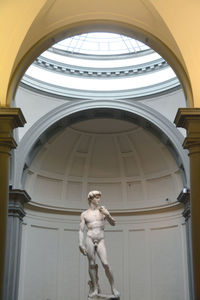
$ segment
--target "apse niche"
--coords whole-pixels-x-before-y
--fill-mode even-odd
[[[131,123],[122,120],[106,119],[95,119],[74,124],[55,135],[44,145],[35,158],[30,167],[25,187],[32,198],[32,203],[39,206],[73,210],[81,210],[87,208],[87,193],[91,190],[101,190],[103,194],[102,202],[109,208],[115,211],[128,210],[148,209],[165,206],[175,203],[178,195],[183,186],[178,166],[171,154],[164,144],[156,137],[151,133],[143,128]]]

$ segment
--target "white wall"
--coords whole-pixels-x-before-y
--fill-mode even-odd
[[[141,100],[142,103],[156,110],[162,114],[172,122],[173,122],[178,109],[178,108],[182,107],[186,107],[186,103],[183,91],[182,89],[178,89],[178,90],[158,96],[152,97],[147,98],[143,100]]]
[[[27,122],[23,128],[19,128],[16,130],[18,135],[19,140],[20,140],[30,127],[39,119],[47,113],[62,104],[66,102],[67,101],[54,97],[48,97],[45,95],[39,94],[28,89],[23,88],[19,87],[17,91],[15,101],[15,105],[16,107],[20,107],[22,111]]]
[[[177,112],[178,108],[182,108],[186,107],[186,103],[184,94],[182,89],[180,89],[169,93],[167,93],[163,95],[154,97],[150,97],[140,101],[144,104],[158,111],[159,112],[173,123]],[[185,136],[186,136],[186,130],[182,128],[178,128],[181,133]]]
[[[117,221],[117,226],[111,227],[108,223],[106,226],[106,242],[108,253],[108,257],[114,274],[116,285],[121,294],[121,299],[128,300],[189,300],[188,290],[187,263],[185,233],[185,226],[183,218],[180,210],[154,215],[116,216]],[[87,268],[87,258],[79,253],[78,240],[79,216],[61,215],[53,215],[28,211],[23,226],[23,233],[21,267],[19,300],[67,300],[65,299],[77,300],[87,299],[88,288],[87,283],[89,279]],[[109,287],[105,275],[101,266],[99,266],[99,271],[100,283],[103,291],[109,293]]]

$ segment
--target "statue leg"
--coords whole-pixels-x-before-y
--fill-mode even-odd
[[[92,282],[89,282],[90,287],[89,296],[91,298],[98,294],[98,288],[99,290],[98,284],[98,280],[97,269],[96,265],[95,260],[96,253],[94,245],[90,237],[86,237],[86,244],[87,254],[89,266],[89,274],[91,281]]]
[[[111,291],[112,293],[115,297],[119,297],[120,294],[119,293],[114,286],[114,279],[111,268],[110,267],[107,260],[107,254],[104,239],[103,239],[98,243],[97,253],[101,261],[105,271],[105,273],[107,277],[111,287]]]
[[[95,265],[96,269],[96,279],[98,291],[98,295],[99,294],[101,293],[101,289],[99,283],[98,270],[98,264]]]

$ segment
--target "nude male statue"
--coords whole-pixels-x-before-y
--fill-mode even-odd
[[[101,192],[97,191],[91,191],[88,195],[88,199],[89,209],[85,211],[81,214],[81,218],[79,234],[79,248],[82,254],[88,256],[89,268],[89,273],[91,281],[90,286],[89,296],[90,298],[94,297],[100,293],[100,288],[98,282],[98,266],[96,263],[96,252],[99,257],[102,264],[105,270],[106,275],[110,284],[112,293],[116,298],[119,297],[119,292],[115,289],[114,284],[114,280],[112,272],[107,260],[107,254],[104,239],[104,221],[107,220],[113,227],[116,222],[112,217],[107,209],[103,206],[98,206],[101,198]],[[84,248],[84,230],[86,224],[87,229],[87,233],[85,242],[86,246]]]

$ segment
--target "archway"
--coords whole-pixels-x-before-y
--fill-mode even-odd
[[[185,95],[186,103],[192,105],[193,99],[190,85],[189,80],[186,74],[182,65],[179,60],[169,48],[155,36],[139,27],[124,23],[121,23],[117,21],[99,21],[93,20],[74,24],[70,24],[51,32],[48,36],[46,36],[35,45],[32,48],[24,57],[20,62],[16,69],[16,71],[11,79],[8,93],[9,97],[8,103],[14,99],[17,87],[25,71],[30,65],[41,53],[54,44],[59,41],[67,37],[87,32],[102,32],[100,31],[118,33],[137,39],[150,47],[160,54],[168,63],[172,68],[176,74],[183,88]]]
[[[15,160],[15,169],[13,187],[18,189],[23,188],[21,180],[23,175],[23,171],[27,169],[33,158],[45,142],[55,133],[69,125],[83,120],[108,117],[113,119],[126,120],[133,123],[137,123],[145,129],[151,131],[154,135],[159,137],[163,142],[171,151],[178,164],[185,174],[184,185],[189,186],[189,170],[187,152],[182,149],[183,136],[179,132],[168,120],[156,111],[140,103],[127,100],[117,100],[119,101],[109,100],[104,101],[100,100],[94,102],[89,100],[84,102],[80,101],[70,104],[67,103],[60,106],[47,114],[37,122],[34,125],[25,135],[22,139],[16,151]]]

